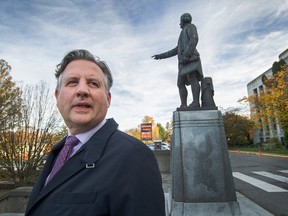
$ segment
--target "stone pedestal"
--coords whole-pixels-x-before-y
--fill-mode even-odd
[[[172,190],[170,195],[169,212],[172,216],[205,215],[240,215],[240,209],[237,201],[228,153],[223,123],[221,112],[216,110],[206,110],[202,111],[175,111],[173,115],[173,135],[171,168],[172,176]]]

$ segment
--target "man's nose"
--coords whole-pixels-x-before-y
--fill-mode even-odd
[[[76,92],[77,96],[80,97],[87,97],[89,94],[89,89],[87,85],[83,84],[79,84],[77,89]]]

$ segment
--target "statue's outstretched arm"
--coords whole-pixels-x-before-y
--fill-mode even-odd
[[[175,47],[175,48],[166,52],[159,54],[153,55],[152,58],[155,58],[153,59],[158,60],[163,59],[175,56],[178,54],[178,46]]]

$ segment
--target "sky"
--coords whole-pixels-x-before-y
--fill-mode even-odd
[[[112,98],[111,105],[108,111],[107,118],[114,118],[118,123],[120,129],[124,130],[137,127],[146,115],[153,117],[156,123],[166,124],[171,121],[173,113],[180,104],[177,85],[177,56],[161,60],[151,59],[152,55],[164,52],[176,47],[179,35],[181,30],[179,26],[180,16],[186,12],[192,14],[192,23],[196,25],[199,38],[197,49],[200,54],[203,72],[205,77],[212,77],[215,92],[214,99],[217,106],[222,110],[242,106],[236,101],[247,95],[247,84],[252,80],[270,68],[274,62],[279,60],[278,55],[288,48],[288,0],[282,0],[181,0],[51,0],[47,1],[41,0],[0,0],[0,59],[6,60],[12,67],[11,76],[16,83],[35,84],[45,80],[54,90],[56,83],[54,73],[57,65],[67,52],[76,49],[86,49],[108,64],[112,72],[114,83],[111,90]],[[188,104],[192,102],[191,90],[189,86],[188,91]]]

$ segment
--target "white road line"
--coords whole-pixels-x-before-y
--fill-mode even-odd
[[[273,185],[257,179],[243,174],[238,172],[233,172],[233,175],[234,177],[246,182],[267,192],[288,192],[288,191],[284,189]]]
[[[280,170],[280,172],[284,173],[288,173],[288,170]]]
[[[253,172],[253,173],[263,176],[279,181],[286,183],[288,183],[288,178],[283,176],[278,175],[263,171],[256,171],[258,172]]]

